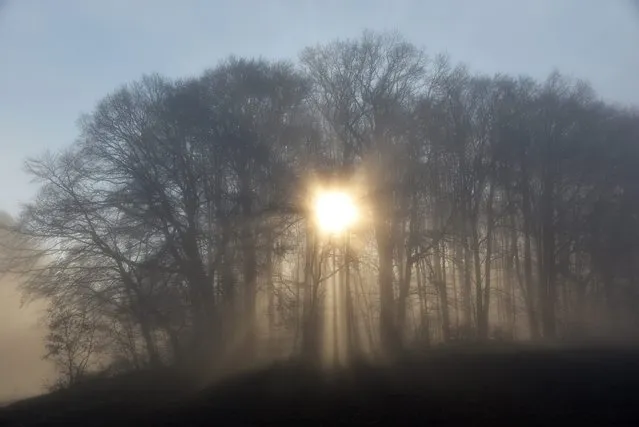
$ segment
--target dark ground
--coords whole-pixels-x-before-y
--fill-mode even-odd
[[[146,372],[105,380],[97,380],[74,389],[16,403],[0,410],[0,425],[17,426],[71,425],[104,426],[129,425],[203,426],[304,425],[415,425],[602,426],[639,425],[639,350],[614,348],[575,347],[558,349],[537,349],[509,348],[436,350],[424,355],[407,356],[392,365],[384,367],[360,366],[336,375],[321,374],[294,364],[281,364],[226,380],[197,392],[175,372]]]

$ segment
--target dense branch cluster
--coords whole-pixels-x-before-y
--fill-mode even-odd
[[[456,340],[555,338],[579,335],[631,336],[639,324],[639,218],[639,116],[635,112],[601,102],[587,85],[553,74],[541,83],[528,78],[478,76],[440,56],[432,57],[396,35],[365,33],[361,38],[304,49],[298,64],[232,58],[196,78],[174,81],[150,75],[107,96],[81,123],[80,139],[65,150],[28,162],[29,172],[42,183],[38,196],[23,212],[19,229],[39,255],[21,259],[27,294],[51,298],[49,350],[73,380],[100,360],[126,369],[193,361],[206,366],[300,353],[311,360],[321,354],[327,283],[340,275],[348,311],[348,341],[356,354],[387,354],[407,347]],[[345,242],[324,238],[314,229],[308,209],[309,188],[319,185],[338,185],[355,193],[364,217]]]

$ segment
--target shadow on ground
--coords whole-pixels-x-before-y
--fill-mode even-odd
[[[632,349],[575,348],[570,349],[472,348],[443,349],[419,355],[414,353],[386,366],[359,365],[347,371],[326,375],[293,363],[281,364],[224,380],[213,386],[195,392],[192,383],[174,371],[145,372],[89,383],[75,389],[15,403],[0,412],[0,425],[16,426],[71,425],[103,426],[126,425],[207,426],[300,425],[414,425],[427,423],[433,425],[496,425],[523,426],[573,425],[586,426],[639,425],[639,351]]]

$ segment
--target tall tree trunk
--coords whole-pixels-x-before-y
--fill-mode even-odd
[[[391,240],[387,226],[378,223],[376,227],[376,235],[379,260],[379,274],[378,278],[379,282],[380,298],[380,335],[382,350],[388,354],[393,354],[399,350],[401,341],[398,336],[398,332],[395,324],[394,305],[393,278],[393,254]]]
[[[358,325],[353,295],[353,288],[351,285],[351,255],[350,238],[348,234],[346,237],[345,250],[345,263],[344,280],[343,284],[346,295],[346,303],[347,317],[346,315],[347,329],[348,357],[357,360],[360,358],[360,341]]]
[[[556,333],[555,311],[556,293],[555,239],[554,226],[553,203],[553,192],[554,188],[553,175],[550,171],[546,171],[543,188],[542,201],[542,226],[541,230],[542,238],[542,252],[543,262],[542,288],[540,304],[542,309],[542,322],[544,338],[554,338]]]
[[[423,261],[418,261],[416,265],[416,273],[417,285],[420,301],[420,339],[425,346],[430,346],[430,325],[428,309],[428,304],[427,293],[424,284],[424,274]]]
[[[248,357],[254,357],[256,348],[256,294],[257,290],[256,283],[257,276],[256,253],[252,216],[252,197],[250,183],[247,172],[245,172],[241,180],[240,195],[240,202],[242,210],[242,217],[241,240],[243,256],[244,301],[244,325],[246,329],[246,338],[244,350]]]
[[[220,263],[218,271],[219,288],[221,289],[222,295],[220,309],[220,317],[223,322],[218,333],[221,334],[219,341],[220,345],[225,345],[230,339],[233,333],[237,319],[236,279],[233,266],[234,262],[233,249],[230,244],[231,236],[231,227],[227,219],[221,219],[222,236],[216,248],[220,253]]]
[[[193,355],[198,363],[206,364],[210,363],[212,357],[215,337],[212,333],[212,327],[215,323],[215,303],[212,282],[206,273],[205,267],[200,257],[195,228],[188,228],[182,237],[185,256],[185,265],[183,265],[183,271],[187,279],[194,317],[193,331],[194,337],[193,344],[194,348]]]
[[[454,259],[451,270],[452,281],[453,299],[453,303],[455,314],[455,330],[459,330],[460,324],[460,309],[459,305],[460,300],[458,288],[457,284],[458,284],[460,258],[459,251],[459,246],[455,244],[455,254]]]
[[[124,282],[126,294],[133,311],[133,318],[138,324],[145,346],[148,358],[148,362],[151,367],[158,367],[161,363],[151,326],[151,320],[148,312],[148,308],[144,297],[139,287],[129,274],[125,271],[122,265],[119,266],[121,276]]]
[[[147,352],[149,365],[154,368],[161,366],[161,362],[158,351],[152,331],[150,325],[149,319],[146,314],[141,314],[139,319],[140,327],[141,332],[145,343],[145,347]]]
[[[437,256],[441,265],[441,274],[439,291],[442,317],[442,331],[443,341],[446,342],[450,340],[450,321],[449,306],[447,286],[446,259],[446,249],[444,241],[437,244]]]
[[[472,316],[472,304],[471,299],[472,295],[471,282],[471,259],[467,219],[465,214],[463,218],[462,231],[463,268],[463,280],[462,295],[463,317],[462,327],[467,339],[473,327]]]
[[[314,234],[311,226],[307,223],[306,232],[306,243],[304,269],[304,282],[302,324],[302,346],[301,350],[303,358],[313,364],[320,363],[319,322],[317,307],[318,303],[317,299],[319,283],[318,277],[319,271],[317,260],[318,253],[317,252],[318,247],[317,240]]]
[[[172,360],[173,364],[179,366],[183,363],[184,359],[183,349],[182,348],[182,344],[180,340],[178,332],[166,326],[165,331],[169,338],[169,342],[171,346],[172,356],[173,356]]]
[[[511,329],[514,338],[517,322],[517,289],[515,286],[515,279],[519,289],[523,289],[523,294],[525,295],[526,291],[523,277],[521,271],[518,243],[518,237],[516,225],[515,213],[511,210],[509,217],[510,221],[510,246],[508,255],[507,272],[506,276],[509,283],[510,303]]]
[[[275,289],[273,281],[273,249],[274,244],[270,227],[267,224],[266,238],[265,236],[266,244],[265,252],[266,250],[265,271],[266,281],[267,303],[267,312],[269,336],[273,337],[275,329]]]
[[[407,303],[407,298],[409,293],[412,274],[412,269],[413,263],[411,249],[407,249],[406,259],[404,262],[404,270],[400,279],[399,294],[397,304],[397,329],[402,341],[406,334],[405,327]]]
[[[475,299],[476,301],[475,308],[477,323],[477,337],[480,339],[487,339],[487,331],[484,327],[484,307],[483,290],[482,285],[483,281],[481,265],[481,254],[478,230],[478,222],[476,218],[473,218],[471,228],[472,247],[473,257],[473,263],[475,278]]]
[[[407,299],[410,289],[412,278],[412,273],[414,261],[414,247],[417,240],[416,232],[417,228],[418,207],[416,197],[411,199],[408,229],[408,237],[403,239],[405,245],[404,258],[404,270],[401,279],[399,295],[397,304],[398,316],[398,330],[403,338],[405,335],[405,328]]]
[[[602,280],[604,289],[604,293],[606,308],[608,312],[610,321],[609,322],[612,332],[620,326],[621,315],[619,299],[615,292],[613,280],[612,260],[610,260],[608,254],[602,256],[601,265],[602,265],[601,272]]]
[[[536,288],[533,283],[532,266],[532,247],[531,237],[533,232],[529,182],[526,165],[526,160],[523,158],[521,187],[522,191],[522,211],[523,223],[524,245],[524,267],[525,299],[531,338],[536,339],[540,338],[539,324],[535,304],[537,299],[535,291]]]
[[[484,264],[484,286],[481,299],[483,299],[482,306],[481,317],[477,319],[481,322],[479,327],[481,339],[487,339],[489,332],[489,322],[491,295],[491,279],[492,259],[493,237],[494,224],[493,205],[495,187],[491,182],[487,204],[487,211],[486,218],[487,222],[486,245],[486,258]]]

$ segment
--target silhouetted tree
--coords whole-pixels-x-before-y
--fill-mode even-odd
[[[28,162],[28,170],[42,184],[37,198],[26,207],[16,228],[30,252],[7,260],[13,271],[26,272],[23,288],[27,294],[57,300],[64,312],[50,311],[52,338],[61,344],[59,329],[72,320],[70,339],[86,350],[94,329],[83,324],[99,325],[101,355],[131,367],[195,361],[200,365],[250,362],[277,344],[278,354],[299,351],[308,359],[319,360],[330,301],[325,298],[327,281],[340,276],[347,314],[346,331],[351,351],[390,354],[404,347],[457,339],[548,338],[599,331],[631,335],[637,320],[638,198],[637,175],[639,120],[637,113],[602,103],[587,84],[554,73],[546,80],[476,75],[441,56],[431,57],[396,34],[365,32],[360,38],[307,48],[302,54],[299,68],[290,63],[230,58],[196,78],[173,81],[152,74],[108,94],[82,122],[79,140],[66,149]],[[314,228],[309,198],[314,186],[348,186],[361,204],[362,221],[344,240],[322,238]]]

